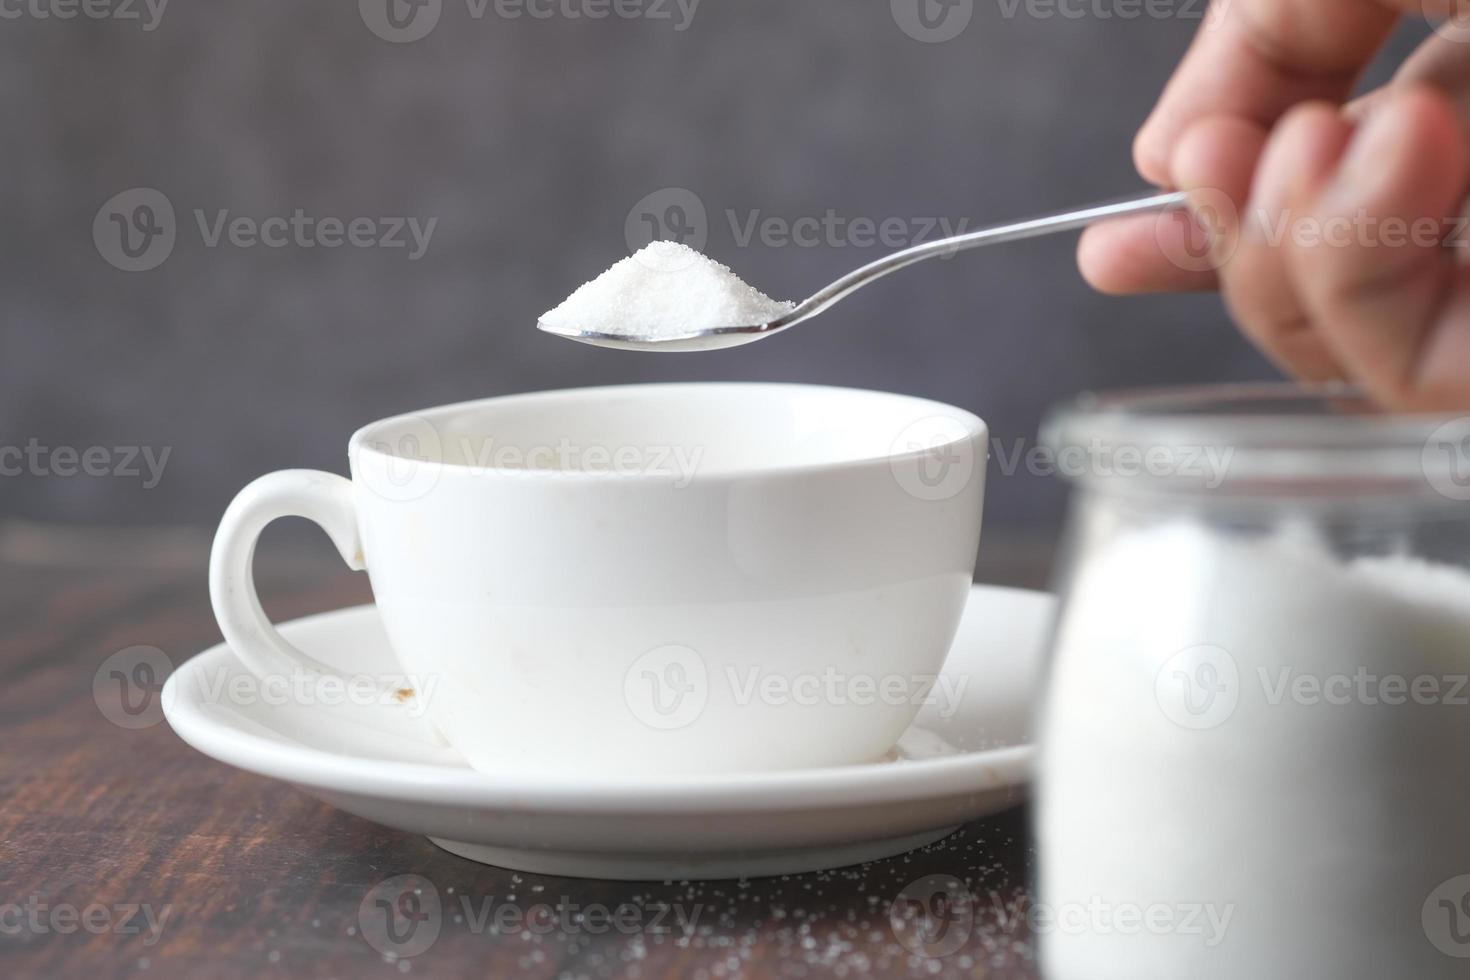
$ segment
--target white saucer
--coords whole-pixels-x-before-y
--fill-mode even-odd
[[[245,671],[228,647],[216,646],[187,661],[171,676],[162,694],[166,717],[176,732],[199,752],[251,772],[286,781],[343,810],[395,828],[424,835],[454,854],[510,869],[562,876],[641,880],[749,877],[824,869],[890,856],[939,839],[963,824],[1019,803],[1031,772],[1030,717],[1055,601],[1046,593],[976,586],[943,673],[966,681],[957,705],[926,705],[890,759],[875,763],[809,770],[630,779],[486,774],[469,769],[452,749],[378,724],[376,717],[358,722],[302,704],[237,703],[200,694]],[[392,672],[393,659],[373,606],[361,606],[301,619],[280,627],[286,638],[323,662],[349,670]]]

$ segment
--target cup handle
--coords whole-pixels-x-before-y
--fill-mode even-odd
[[[300,469],[279,471],[260,477],[242,489],[227,508],[213,541],[209,571],[211,604],[222,633],[234,653],[256,677],[292,674],[303,670],[316,674],[341,675],[337,670],[304,653],[280,635],[262,610],[253,581],[253,559],[257,540],[264,527],[279,517],[300,516],[316,522],[328,534],[347,565],[358,572],[366,568],[356,516],[353,484],[341,476],[321,471]]]

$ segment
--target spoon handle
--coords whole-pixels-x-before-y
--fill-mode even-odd
[[[988,245],[1014,241],[1081,228],[1098,221],[1127,215],[1180,209],[1187,205],[1186,192],[1163,192],[1117,199],[1014,222],[993,225],[959,235],[927,242],[890,254],[843,276],[798,305],[784,320],[802,319],[820,312],[857,289],[880,277],[925,259]]]

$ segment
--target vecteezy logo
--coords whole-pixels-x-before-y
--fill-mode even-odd
[[[161,649],[150,646],[134,646],[116,652],[103,661],[95,673],[93,681],[93,698],[103,717],[119,727],[136,730],[151,727],[163,719],[162,687],[174,666]]]
[[[384,40],[395,43],[407,43],[419,40],[431,32],[437,24],[442,12],[442,0],[358,0],[359,12],[364,23],[372,33]]]
[[[1435,32],[1448,40],[1461,43],[1470,42],[1470,0],[1421,0],[1421,11],[1425,18],[1434,25]]]
[[[1421,922],[1425,935],[1439,951],[1452,958],[1470,958],[1470,875],[1460,875],[1445,881],[1433,890],[1426,899],[1421,911]]]
[[[365,941],[381,954],[398,959],[405,959],[425,953],[438,938],[442,925],[442,908],[439,893],[431,881],[417,874],[404,874],[387,879],[377,884],[364,896],[358,911],[359,930]]]
[[[974,477],[975,455],[972,435],[959,420],[946,416],[933,416],[917,420],[904,427],[890,443],[890,467],[899,485],[909,494],[921,500],[930,501],[949,499],[963,491]]]
[[[897,941],[913,953],[930,957],[945,957],[963,947],[972,933],[975,919],[975,902],[972,894],[963,882],[951,875],[936,874],[923,877],[906,885],[891,904],[889,910],[890,925]]]
[[[424,416],[409,416],[394,423],[395,433],[384,438],[364,441],[363,447],[375,452],[356,456],[353,461],[354,473],[364,486],[378,496],[393,503],[421,499],[437,485],[442,467],[442,441],[437,427]]]
[[[1240,693],[1239,673],[1235,660],[1227,651],[1217,646],[1201,645],[1184,649],[1171,656],[1161,667],[1156,676],[1155,693],[1158,704],[1169,719],[1181,727],[1198,730],[1215,728],[1229,719],[1236,709]]]
[[[892,15],[897,25],[910,37],[918,41],[928,43],[939,43],[951,40],[959,36],[969,24],[974,12],[974,0],[890,0]]]
[[[1437,428],[1427,439],[1422,452],[1422,465],[1425,476],[1436,491],[1449,499],[1460,501],[1470,501],[1470,417],[1462,417],[1445,423]]]
[[[661,730],[681,729],[693,722],[702,714],[708,699],[708,677],[706,665],[698,653],[689,647],[678,645],[665,645],[646,652],[629,667],[624,679],[625,702],[634,716],[650,727]]]
[[[148,271],[162,264],[173,251],[177,233],[174,209],[166,196],[153,188],[139,187],[120,192],[103,204],[94,218],[93,229],[94,243],[99,253],[108,263],[121,270],[129,272]]]
[[[630,252],[636,252],[655,240],[673,241],[698,251],[704,250],[708,240],[708,220],[705,205],[699,196],[687,188],[671,187],[657,190],[643,197],[630,210],[625,220],[625,240]],[[677,271],[688,264],[689,257],[653,259],[651,267],[656,271]]]
[[[1191,192],[1189,210],[1170,209],[1159,212],[1154,221],[1155,241],[1163,255],[1175,266],[1186,271],[1203,272],[1217,270],[1224,266],[1232,256],[1239,238],[1236,232],[1239,222],[1238,211],[1229,196],[1217,189],[1203,188]]]

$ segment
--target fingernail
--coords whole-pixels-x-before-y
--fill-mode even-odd
[[[1327,192],[1329,200],[1342,196],[1360,204],[1364,197],[1372,195],[1389,169],[1388,162],[1396,148],[1406,137],[1401,125],[1401,115],[1393,112],[1373,111],[1358,126]]]

